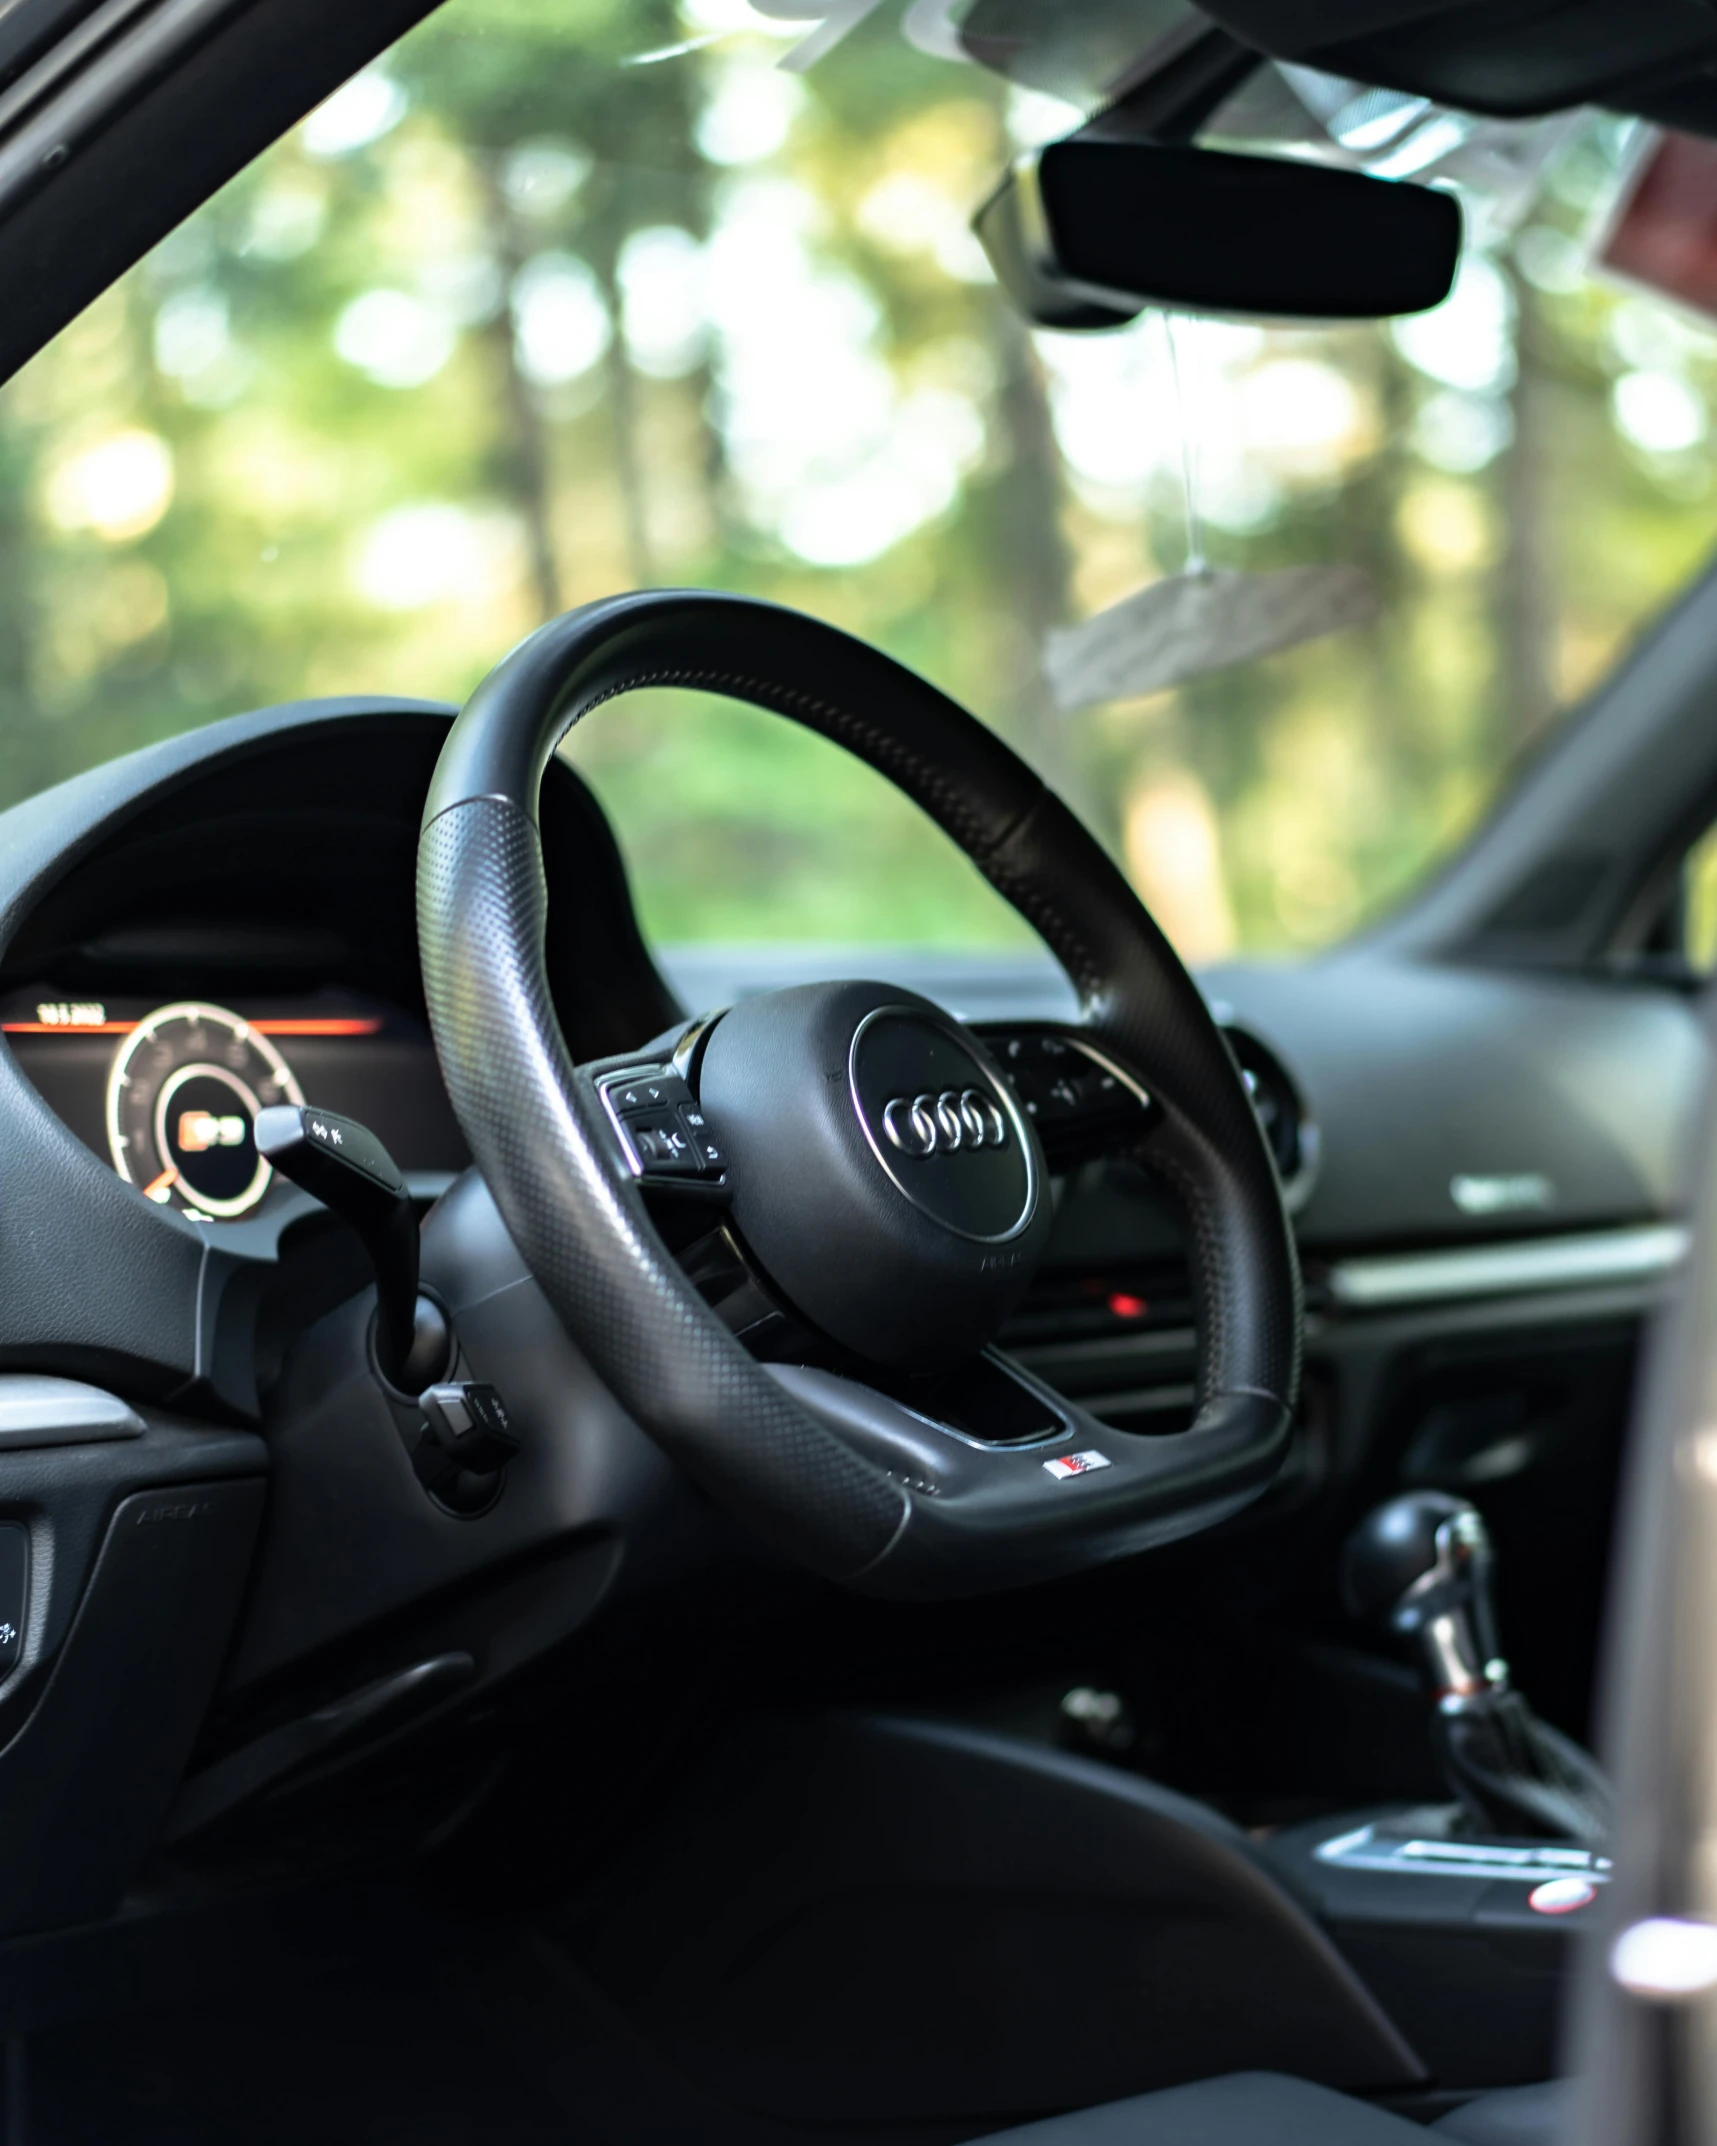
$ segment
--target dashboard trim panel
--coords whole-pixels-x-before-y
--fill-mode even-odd
[[[1345,1310],[1362,1311],[1562,1289],[1656,1281],[1672,1273],[1685,1258],[1691,1232],[1682,1224],[1655,1224],[1428,1252],[1374,1255],[1337,1262],[1328,1269],[1327,1284],[1333,1303]]]

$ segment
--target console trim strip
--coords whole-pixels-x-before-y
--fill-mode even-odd
[[[1516,1881],[1535,1884],[1578,1876],[1600,1887],[1609,1881],[1613,1865],[1609,1856],[1570,1844],[1418,1838],[1387,1834],[1374,1822],[1321,1842],[1313,1852],[1317,1862],[1341,1868],[1447,1878]]]
[[[1360,1311],[1571,1288],[1650,1282],[1666,1277],[1680,1265],[1690,1245],[1690,1231],[1682,1224],[1658,1224],[1427,1252],[1377,1255],[1338,1261],[1327,1272],[1331,1300],[1340,1308]]]

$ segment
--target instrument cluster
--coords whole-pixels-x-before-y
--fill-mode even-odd
[[[468,1160],[423,1023],[391,1007],[342,995],[288,1001],[247,1000],[230,1006],[192,995],[168,1000],[74,998],[35,988],[0,999],[0,1029],[27,1077],[72,1131],[146,1197],[208,1224],[236,1220],[257,1211],[270,1193],[274,1172],[257,1150],[253,1124],[259,1110],[281,1103],[313,1103],[370,1124],[407,1173],[451,1173]]]

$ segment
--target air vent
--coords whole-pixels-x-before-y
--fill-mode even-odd
[[[1225,1025],[1224,1034],[1244,1076],[1291,1207],[1298,1207],[1309,1192],[1317,1153],[1317,1132],[1299,1092],[1280,1060],[1261,1040],[1245,1029]]]

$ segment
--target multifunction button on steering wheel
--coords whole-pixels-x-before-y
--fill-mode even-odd
[[[427,1006],[454,1110],[512,1236],[577,1344],[639,1423],[716,1495],[805,1564],[846,1583],[900,1595],[974,1591],[1077,1568],[1208,1526],[1253,1498],[1281,1464],[1299,1375],[1298,1269],[1274,1167],[1234,1058],[1174,953],[1098,843],[991,731],[895,662],[814,620],[745,598],[657,591],[587,607],[541,629],[492,672],[452,728],[427,803],[419,859],[419,922]],[[927,1000],[881,980],[805,985],[748,999],[635,1058],[578,1068],[567,1053],[544,969],[545,882],[536,808],[545,765],[570,727],[602,702],[648,685],[701,689],[774,711],[838,741],[914,797],[1045,939],[1079,992],[1080,1023],[963,1026]],[[1141,1438],[1104,1426],[1009,1363],[992,1342],[1031,1280],[1050,1233],[1052,1171],[1120,1152],[1161,1176],[1185,1209],[1199,1317],[1201,1395],[1194,1424],[1180,1435]],[[676,1257],[660,1224],[700,1199],[714,1209],[741,1288],[706,1255]]]

